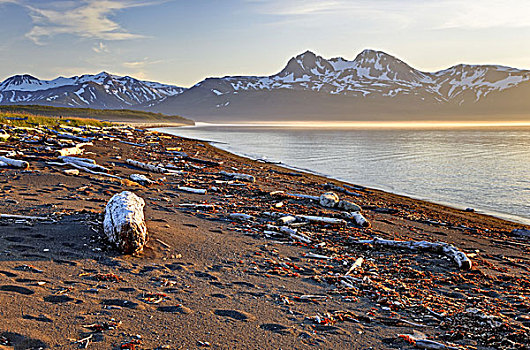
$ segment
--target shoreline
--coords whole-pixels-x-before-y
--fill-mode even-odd
[[[0,347],[76,349],[86,344],[87,349],[161,349],[266,349],[366,348],[411,350],[417,348],[399,335],[409,334],[460,349],[512,349],[502,344],[528,344],[530,276],[530,240],[513,234],[513,230],[528,226],[364,187],[345,188],[343,182],[241,157],[205,143],[131,127],[91,131],[95,138],[80,157],[90,158],[107,169],[96,175],[81,170],[78,175],[68,175],[54,153],[59,144],[13,140],[0,144],[0,150],[19,150],[18,158],[29,162],[30,169],[0,168],[0,213],[41,217],[45,220],[0,218],[0,300],[3,323],[0,327]],[[134,256],[119,254],[104,238],[102,219],[106,204],[113,195],[128,190],[144,199],[149,239],[142,253]],[[436,251],[385,248],[377,245],[374,239],[414,242],[444,242],[471,259],[472,269],[460,268],[450,257]],[[370,225],[357,225],[343,210],[322,206],[317,199],[297,197],[288,193],[317,196],[334,190],[341,199],[357,204]],[[148,172],[131,166],[124,161],[128,158],[155,165],[163,164],[177,173]],[[145,187],[128,179],[131,174],[143,174],[154,182]],[[280,228],[276,216],[296,215],[295,221]],[[338,224],[315,223],[302,218],[325,217]],[[252,175],[254,182],[233,178],[233,173]],[[50,133],[47,138],[65,144],[70,142]],[[205,194],[187,192],[185,188],[206,189]]]
[[[322,177],[322,178],[337,181],[347,185],[360,186],[373,190],[377,190],[415,200],[417,200],[448,207],[454,209],[463,211],[470,206],[444,201],[437,201],[406,193],[402,193],[398,191],[393,191],[389,188],[379,187],[368,184],[355,184],[347,180],[314,171],[310,169],[296,167],[282,162],[278,163],[270,162],[265,163],[273,164],[288,169]],[[225,148],[217,145],[230,145],[227,143],[216,141],[199,139],[172,134],[161,130],[166,127],[147,127],[150,129],[173,136],[179,137],[193,141],[206,143],[213,147],[225,152],[241,157],[250,161],[259,162],[259,159],[255,159],[250,155]],[[530,218],[523,217],[516,214],[497,212],[482,208],[479,206],[472,206],[476,213],[488,216],[493,217],[513,223],[527,226],[530,225]],[[184,128],[192,128],[198,125],[192,126],[185,125]]]

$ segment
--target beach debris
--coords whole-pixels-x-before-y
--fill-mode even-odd
[[[340,209],[350,212],[359,212],[362,210],[361,207],[354,203],[349,201],[341,200],[340,200],[337,206]]]
[[[253,183],[256,181],[254,176],[246,174],[238,173],[229,173],[225,171],[220,171],[219,174],[237,180],[239,180]]]
[[[357,193],[353,192],[350,191],[344,188],[331,183],[327,183],[323,185],[324,190],[325,189],[330,190],[341,193],[351,196],[357,197],[361,197],[361,195]],[[354,186],[343,185],[346,187],[352,189],[358,190],[358,188]]]
[[[84,338],[74,341],[73,344],[82,344],[82,347],[86,349],[88,347],[93,336],[93,334],[90,334],[90,335]]]
[[[332,257],[323,255],[322,254],[318,254],[311,252],[308,253],[304,255],[306,256],[304,257],[309,258],[316,259],[329,260],[333,259]]]
[[[14,159],[2,156],[0,156],[0,162],[2,162],[10,166],[23,169],[28,169],[30,166],[28,162]]]
[[[4,140],[4,141],[8,139],[10,136],[10,134],[9,134],[3,130],[1,128],[0,130],[0,140]]]
[[[111,322],[96,323],[87,325],[83,325],[83,327],[89,329],[94,332],[102,332],[106,330],[111,330],[116,329],[121,325],[121,321],[118,322],[114,321],[109,321]]]
[[[319,202],[321,206],[326,207],[333,208],[337,206],[339,202],[339,197],[336,193],[332,192],[326,192],[319,197]]]
[[[530,238],[530,229],[513,229],[511,233],[516,236],[526,238]]]
[[[215,166],[213,167],[219,166],[223,164],[222,162],[218,162],[196,158],[185,155],[183,155],[182,158],[184,160],[196,163],[201,164],[208,166]]]
[[[154,182],[142,174],[132,174],[129,176],[130,180],[131,180],[140,184],[146,186],[153,184]]]
[[[171,246],[163,241],[157,238],[155,238],[155,242],[156,241],[163,246],[168,249],[171,249]]]
[[[142,143],[143,144],[137,143],[121,140],[117,140],[120,142],[124,144],[126,144],[138,147],[146,147],[147,145],[148,144]]]
[[[125,342],[121,344],[120,345],[119,349],[126,350],[134,350],[138,349],[135,347],[142,344],[142,340],[137,338],[130,341]]]
[[[93,142],[88,142],[84,143],[80,143],[72,147],[64,148],[56,151],[57,156],[66,156],[79,155],[84,153],[84,151],[83,147],[88,146],[93,146]]]
[[[207,194],[207,190],[205,189],[201,189],[193,188],[185,186],[177,186],[178,190],[179,190],[191,193],[200,194],[204,195]]]
[[[68,133],[63,133],[57,132],[53,130],[48,130],[56,134],[58,138],[69,139],[81,142],[88,142],[92,141],[92,138],[87,138],[78,136]]]
[[[440,242],[416,241],[406,241],[388,240],[379,238],[375,238],[371,240],[366,240],[352,241],[352,243],[359,244],[370,244],[374,246],[381,246],[400,249],[406,249],[416,251],[416,250],[423,251],[427,251],[444,254],[450,258],[456,263],[458,267],[464,270],[468,270],[472,268],[472,263],[465,253],[459,250],[451,244]]]
[[[346,221],[342,219],[336,218],[318,216],[306,215],[298,215],[296,216],[302,220],[308,221],[314,223],[321,224],[338,225],[342,226],[346,225]]]
[[[288,225],[295,222],[297,220],[296,217],[290,215],[286,215],[279,218],[277,220],[278,223],[284,225]]]
[[[270,194],[273,195],[273,193],[275,193],[275,195],[281,195],[283,194],[288,197],[292,197],[296,198],[313,200],[316,201],[320,201],[320,196],[316,196],[303,194],[289,193],[285,193],[282,191],[277,191],[272,193]]]
[[[78,173],[80,173],[78,169],[66,169],[62,171],[64,172],[62,173],[65,173],[67,175],[71,175],[76,176],[80,174]]]
[[[360,213],[358,212],[354,212],[352,213],[344,213],[343,216],[350,220],[353,220],[356,225],[367,228],[371,226],[370,222]]]
[[[405,340],[410,344],[420,349],[433,350],[452,350],[463,349],[460,347],[449,346],[439,342],[427,339],[422,339],[410,334],[398,334],[398,337]]]
[[[117,246],[120,251],[129,254],[141,252],[147,240],[147,230],[143,210],[145,203],[143,199],[128,191],[125,191],[113,196],[108,203],[105,210],[104,227],[104,231],[109,241]]]
[[[338,310],[333,312],[329,312],[322,315],[317,315],[306,318],[315,324],[328,326],[337,323],[337,322],[352,321],[356,320],[356,317],[352,313],[347,311]]]
[[[12,214],[1,214],[0,212],[0,218],[11,219],[30,220],[47,220],[51,219],[49,217],[33,216],[20,215]]]
[[[361,257],[357,259],[356,260],[352,265],[348,271],[346,272],[345,276],[349,275],[351,273],[357,269],[361,267],[361,266],[364,261],[365,260]]]
[[[254,219],[254,217],[250,215],[242,213],[233,213],[229,214],[229,217],[234,220],[245,221],[249,221]]]
[[[98,281],[114,282],[118,283],[117,282],[125,281],[125,279],[115,274],[111,273],[101,274],[103,273],[98,273],[91,277],[95,280]]]
[[[148,292],[150,293],[145,293],[139,298],[143,301],[147,303],[153,304],[157,304],[168,298],[168,295],[164,293],[154,292]]]
[[[200,204],[192,203],[181,203],[177,205],[181,208],[182,208],[202,210],[215,210],[216,208],[216,206],[212,204],[206,204],[198,203]]]
[[[126,163],[129,165],[145,170],[158,173],[165,173],[169,171],[166,168],[159,166],[145,163],[131,159],[126,159]]]
[[[110,170],[98,164],[97,165],[96,161],[88,158],[84,158],[69,156],[59,156],[59,159],[65,163],[73,166],[79,169],[87,171],[88,168],[92,171],[96,171],[99,173],[103,172],[107,172]]]
[[[92,174],[97,175],[121,179],[119,176],[108,174],[109,169],[106,168],[97,164],[94,160],[86,158],[82,158],[70,156],[58,156],[64,163],[74,167],[79,170],[81,170]]]

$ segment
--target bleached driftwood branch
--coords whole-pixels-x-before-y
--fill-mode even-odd
[[[364,261],[365,260],[361,257],[357,259],[356,260],[354,263],[346,273],[345,276],[349,275],[351,273],[356,270],[356,269],[361,267],[361,266]]]
[[[32,220],[49,220],[49,218],[48,217],[30,216],[23,215],[9,214],[0,214],[0,218],[13,219]]]
[[[253,183],[256,181],[254,176],[248,174],[236,173],[229,173],[225,171],[221,171],[218,173],[224,176],[238,180],[240,180]]]
[[[286,226],[279,227],[279,231],[290,236],[291,239],[305,243],[311,243],[311,239],[306,235],[297,231],[296,229],[293,229]]]
[[[370,222],[360,213],[358,212],[355,212],[351,213],[344,213],[343,216],[344,217],[355,222],[356,225],[363,227],[369,227],[371,226]]]
[[[129,177],[131,180],[136,182],[142,185],[148,185],[153,184],[153,181],[148,178],[144,175],[140,174],[131,174]]]
[[[57,151],[55,152],[60,156],[65,156],[78,155],[83,153],[84,152],[83,147],[86,146],[91,146],[94,144],[91,142],[88,142],[84,143],[80,143],[72,147],[64,148]]]
[[[101,171],[105,172],[110,170],[98,164],[93,160],[88,158],[84,158],[68,156],[59,156],[58,158],[64,162],[73,165],[77,165],[81,167],[86,168],[97,171]]]
[[[297,198],[313,200],[318,201],[320,200],[320,197],[318,196],[307,195],[303,194],[289,193],[285,193],[286,196],[291,196]]]
[[[254,219],[254,217],[250,215],[242,213],[231,213],[230,212],[229,217],[234,220],[245,221],[249,221]]]
[[[147,240],[147,229],[144,217],[143,209],[145,205],[145,201],[131,192],[125,191],[113,196],[108,203],[105,210],[104,227],[104,231],[110,242],[114,244],[123,252],[128,254],[141,252]]]
[[[345,225],[346,221],[342,219],[326,217],[315,216],[305,215],[298,215],[297,217],[303,220],[321,224],[340,225]]]
[[[10,166],[23,169],[28,169],[29,167],[29,163],[25,161],[17,160],[9,158],[2,156],[0,156],[0,162],[2,162]]]
[[[189,192],[189,193],[202,194],[206,194],[207,192],[207,190],[205,189],[199,189],[183,186],[178,186],[177,188],[182,191]]]
[[[377,238],[370,240],[363,240],[355,241],[352,243],[371,244],[375,246],[381,246],[393,248],[413,250],[414,251],[428,251],[442,254],[447,256],[455,262],[459,268],[466,270],[471,269],[472,263],[465,253],[457,249],[457,248],[450,244],[442,242],[414,241],[403,241],[389,240]]]
[[[181,208],[185,208],[203,210],[213,210],[216,208],[215,205],[211,204],[204,204],[186,203],[182,203],[178,205]]]
[[[169,171],[163,167],[158,166],[145,163],[133,160],[134,159],[127,159],[126,162],[128,164],[141,169],[150,171],[158,173],[165,173]]]

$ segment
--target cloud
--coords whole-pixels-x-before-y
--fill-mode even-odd
[[[109,51],[107,47],[104,43],[100,41],[97,45],[93,47],[93,51],[97,53],[108,53]]]
[[[344,20],[370,22],[375,24],[390,23],[434,29],[447,29],[451,28],[476,29],[507,27],[530,27],[528,16],[530,12],[530,0],[433,0],[429,1],[413,0],[381,0],[375,1],[361,0],[247,0],[245,1],[256,13],[280,17],[279,21],[292,20],[301,20],[306,21],[310,17],[332,23],[338,20]]]
[[[164,62],[164,60],[154,60],[147,57],[143,58],[143,59],[135,61],[123,62],[122,65],[129,72],[127,73],[134,76],[137,78],[142,79],[146,78],[147,74],[146,70],[149,71],[149,66],[158,64]]]
[[[442,24],[442,28],[462,28],[477,29],[503,27],[511,28],[524,27],[530,27],[529,12],[530,14],[530,2],[526,0],[506,0],[500,1],[496,0],[464,1],[451,0],[453,1],[445,1],[454,8],[458,10]]]
[[[41,44],[47,39],[57,35],[66,34],[75,35],[84,38],[102,40],[125,40],[141,38],[145,36],[138,34],[130,33],[110,17],[120,10],[136,7],[147,6],[162,3],[158,1],[109,0],[96,0],[68,1],[63,0],[50,3],[40,2],[33,4],[25,3],[24,6],[29,9],[29,14],[33,23],[33,27],[25,36],[37,44]]]

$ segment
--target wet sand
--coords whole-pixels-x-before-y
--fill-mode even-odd
[[[529,345],[530,305],[529,261],[530,241],[510,233],[522,225],[362,187],[345,188],[344,183],[232,155],[201,142],[139,130],[117,131],[87,147],[83,157],[92,158],[123,179],[134,173],[147,175],[156,183],[146,188],[130,181],[80,172],[79,176],[64,175],[53,154],[39,145],[13,141],[0,144],[0,150],[20,150],[31,169],[0,169],[0,213],[49,217],[45,220],[0,219],[0,347],[20,349],[56,348],[69,349],[83,348],[88,343],[87,349],[343,349],[418,349],[422,343],[411,344],[399,334],[413,334],[464,349],[527,349]],[[105,205],[113,195],[127,189],[145,199],[149,240],[142,254],[135,256],[120,255],[106,243],[101,225]],[[341,211],[320,206],[318,202],[270,192],[280,191],[318,196],[329,190],[329,182],[348,191],[337,195],[361,206],[372,227],[364,228],[349,222],[339,226],[310,224],[297,227],[312,243],[298,242],[280,234],[267,233],[274,222],[264,212],[340,217]],[[354,242],[377,237],[386,239],[448,242],[469,255],[474,267],[468,271],[459,269],[451,260],[440,254],[384,248]],[[156,164],[170,162],[184,173],[173,175],[150,173],[125,164],[125,158]],[[222,171],[254,175],[256,182],[232,181],[218,173]],[[174,149],[185,152],[188,156],[223,164],[206,166],[196,161],[175,159]],[[349,284],[342,278],[360,256],[365,262],[352,272]],[[207,189],[207,195],[193,194],[178,190],[178,186]],[[192,203],[213,204],[215,209],[205,210],[180,206]],[[248,222],[230,219],[229,213],[244,213],[253,216]],[[135,146],[118,140],[142,144]]]

